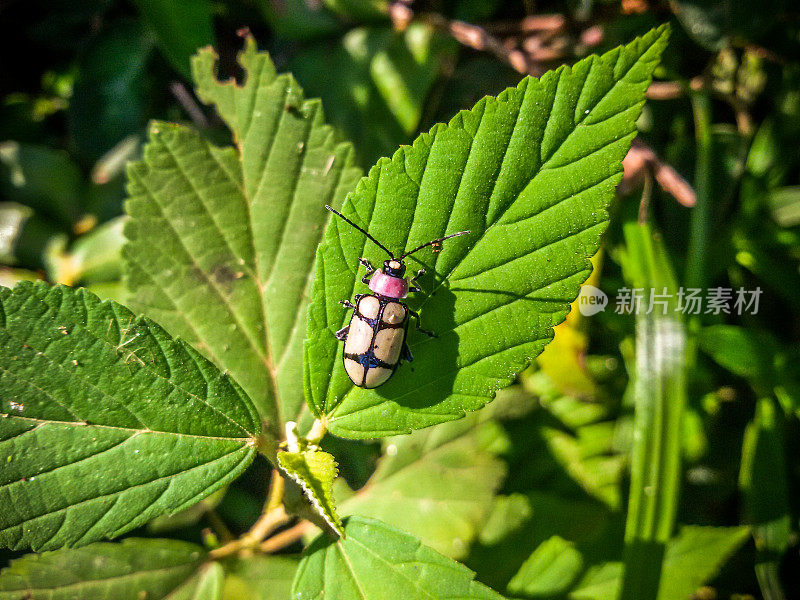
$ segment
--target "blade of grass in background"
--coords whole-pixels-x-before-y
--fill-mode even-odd
[[[786,596],[782,588],[779,571],[781,558],[789,547],[791,532],[790,512],[786,465],[784,457],[783,414],[772,398],[762,398],[757,402],[755,415],[745,431],[739,482],[744,508],[744,519],[751,527],[757,550],[755,569],[761,591],[766,600],[785,600]]]
[[[636,313],[636,371],[633,382],[635,402],[634,433],[631,462],[631,486],[625,534],[624,567],[621,600],[638,600],[657,597],[665,549],[673,531],[678,501],[681,468],[680,457],[681,421],[687,395],[685,365],[686,329],[680,313],[676,312],[678,286],[661,239],[655,236],[648,225],[629,223],[623,228],[627,249],[623,265],[627,281],[634,288],[644,288],[643,299]]]
[[[685,282],[690,287],[702,287],[706,284],[707,272],[707,260],[712,217],[710,208],[712,160],[711,101],[708,93],[700,92],[691,96],[695,125],[695,133],[697,152],[695,178],[694,184],[697,200],[696,205],[691,212],[689,244],[687,252]]]

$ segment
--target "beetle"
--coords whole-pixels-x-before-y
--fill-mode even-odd
[[[352,300],[340,300],[340,304],[353,311],[349,324],[335,333],[337,339],[344,342],[343,359],[345,370],[354,384],[360,388],[373,389],[385,383],[393,374],[402,360],[411,362],[413,357],[406,342],[408,323],[412,317],[415,321],[417,330],[430,337],[436,337],[435,333],[421,328],[419,315],[401,301],[410,292],[420,292],[415,280],[426,272],[422,268],[411,278],[405,278],[406,267],[404,258],[428,246],[433,246],[436,252],[444,240],[471,233],[470,231],[461,231],[423,244],[397,257],[367,232],[327,204],[326,208],[363,234],[388,254],[390,258],[385,261],[380,271],[376,270],[368,260],[360,257],[359,262],[367,270],[361,281],[369,286],[373,294],[357,294]]]

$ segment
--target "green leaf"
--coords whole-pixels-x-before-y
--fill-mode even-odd
[[[771,191],[768,198],[769,208],[773,218],[781,227],[790,228],[800,225],[800,186],[788,186]]]
[[[205,48],[194,58],[193,69],[201,101],[214,104],[233,134],[236,147],[215,147],[189,127],[156,123],[151,130],[143,161],[130,166],[128,211],[132,218],[124,231],[129,240],[123,251],[135,306],[190,343],[223,370],[228,371],[244,389],[276,433],[282,420],[296,420],[303,405],[301,352],[309,283],[319,239],[329,215],[323,204],[338,205],[360,173],[353,165],[351,145],[337,142],[332,129],[324,123],[320,102],[306,99],[292,77],[277,74],[267,55],[258,52],[251,37],[239,59],[246,75],[243,85],[218,81],[215,74],[216,54]]]
[[[569,589],[583,569],[583,559],[580,551],[575,548],[573,544],[558,536],[554,536],[538,546],[525,562],[509,583],[508,590],[515,595],[550,597],[563,593]]]
[[[169,0],[135,0],[136,5],[142,15],[143,19],[155,33],[161,49],[176,70],[186,77],[191,76],[190,61],[191,57],[200,47],[214,43],[214,34],[212,16],[212,8],[210,0],[192,0],[192,2],[173,2]]]
[[[547,489],[561,494],[572,495],[583,490],[590,496],[602,501],[613,510],[619,509],[622,501],[620,484],[627,466],[627,458],[615,449],[618,423],[614,421],[608,407],[601,402],[562,395],[550,377],[543,370],[524,376],[525,385],[535,397],[539,398],[543,409],[533,414],[522,426],[511,429],[512,442],[516,447],[514,454],[519,457],[514,469],[514,489]]]
[[[88,600],[139,600],[144,598],[148,600],[193,598],[185,592],[206,585],[215,568],[202,566],[205,554],[201,547],[179,541],[131,538],[118,543],[96,543],[80,549],[67,549],[35,555],[29,555],[14,561],[0,573],[0,600],[70,600],[77,598]],[[217,598],[213,595],[196,595],[196,600]]]
[[[491,435],[492,423],[477,426],[476,419],[465,419],[384,441],[384,453],[372,477],[358,493],[339,504],[339,513],[343,515],[355,514],[377,519],[416,536],[424,543],[446,556],[457,559],[463,558],[470,544],[491,508],[493,498],[505,474],[504,464],[487,450],[485,435]]]
[[[747,540],[748,532],[747,527],[718,527],[684,526],[676,537],[669,541],[665,557],[663,574],[659,585],[658,600],[684,600],[715,575],[733,553]]]
[[[399,144],[407,143],[418,130],[430,92],[444,64],[453,58],[457,47],[450,38],[423,22],[412,22],[404,32],[398,32],[388,26],[378,26],[353,28],[342,37],[341,42],[332,48],[328,39],[302,50],[291,64],[292,70],[309,92],[321,97],[333,122],[344,130],[355,146],[363,163],[368,164],[393,151]],[[330,78],[329,73],[337,73],[335,78]]]
[[[603,504],[595,501],[578,500],[549,492],[531,491],[526,494],[514,494],[498,497],[481,531],[477,544],[472,549],[466,565],[478,572],[481,580],[500,590],[520,570],[527,557],[521,550],[531,551],[555,535],[579,547],[602,534],[614,517]]]
[[[102,224],[86,234],[79,237],[70,248],[50,246],[48,254],[48,275],[50,280],[67,285],[73,286],[79,282],[85,284],[120,281],[122,273],[121,247],[124,241],[122,233],[126,217],[118,217]]]
[[[347,600],[358,598],[363,600],[428,599],[434,598],[438,600],[480,598],[490,600],[501,600],[501,596],[473,579],[475,574],[467,568],[423,545],[414,537],[375,520],[354,516],[348,519],[345,527],[346,537],[334,541],[323,534],[306,549],[295,579],[291,595],[298,600]]]
[[[0,502],[8,508],[0,512],[0,545],[13,548],[55,549],[66,545],[75,546],[122,534],[163,513],[179,511],[197,502],[237,477],[253,459],[259,420],[251,403],[235,383],[184,343],[169,337],[159,326],[113,302],[103,302],[86,291],[21,282],[12,290],[0,288],[0,465]]]
[[[701,348],[719,364],[726,369],[739,376],[754,380],[757,385],[769,387],[774,378],[775,368],[774,361],[780,350],[777,340],[767,332],[728,325],[714,325],[703,329],[698,338]]]
[[[33,209],[41,216],[57,223],[63,228],[69,227],[79,218],[81,207],[79,203],[84,191],[82,176],[79,168],[66,152],[34,144],[23,144],[13,141],[0,142],[0,190],[4,200],[9,200]],[[6,207],[17,206],[13,204],[5,204]]]
[[[460,113],[446,125],[439,125],[376,165],[349,198],[343,211],[396,253],[447,233],[470,229],[472,234],[447,241],[437,255],[428,249],[413,256],[429,273],[421,281],[425,299],[412,299],[411,308],[420,309],[423,326],[439,334],[434,340],[409,330],[408,342],[416,361],[402,366],[392,379],[375,391],[354,387],[345,373],[335,332],[350,319],[338,301],[364,290],[357,261],[362,255],[380,266],[386,255],[339,218],[329,226],[319,252],[306,345],[305,390],[316,415],[327,420],[330,432],[344,437],[367,438],[406,432],[457,418],[486,404],[540,353],[552,336],[552,328],[563,320],[591,268],[589,259],[596,251],[607,220],[606,208],[621,176],[621,162],[630,145],[649,81],[668,38],[666,25],[627,46],[544,75],[541,80],[529,78],[495,98],[484,98],[472,110]]]
[[[623,564],[615,561],[593,566],[589,568],[582,579],[568,597],[571,600],[616,600],[619,594],[619,587],[623,571]]]
[[[222,596],[223,587],[225,575],[221,564],[211,562],[203,565],[193,578],[169,595],[168,600],[220,600]]]
[[[314,449],[309,449],[302,451],[278,452],[278,463],[281,469],[301,487],[305,495],[319,515],[323,518],[328,525],[340,535],[343,535],[342,523],[337,514],[334,504],[332,485],[338,474],[338,466],[333,456],[326,452]]]
[[[223,600],[285,600],[291,597],[291,587],[299,561],[298,557],[281,555],[273,556],[254,555],[244,558],[236,559],[225,564],[226,574],[222,596]]]
[[[684,526],[678,535],[669,542],[665,555],[663,571],[657,596],[657,600],[686,600],[701,586],[713,578],[728,559],[747,540],[748,532],[747,527],[718,527]],[[576,587],[569,595],[570,600],[616,600],[619,595],[622,573],[622,563],[605,563],[591,567]]]

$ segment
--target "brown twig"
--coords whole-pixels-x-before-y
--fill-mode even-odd
[[[630,150],[623,161],[624,175],[619,187],[622,194],[627,193],[642,182],[647,174],[651,174],[662,189],[671,195],[683,206],[690,207],[696,205],[696,194],[692,187],[673,167],[666,163],[647,145],[637,138],[633,142]]]
[[[687,84],[679,81],[653,81],[649,87],[646,93],[648,99],[655,100],[670,100],[680,98],[686,95],[687,89]],[[706,77],[699,75],[688,81],[688,88],[695,91],[703,89],[706,85]]]
[[[272,553],[285,547],[301,539],[307,532],[311,531],[314,525],[308,521],[303,521],[291,527],[272,536],[260,544],[258,548],[262,553]]]
[[[282,505],[272,511],[262,515],[250,531],[243,536],[209,552],[209,556],[216,559],[256,547],[267,535],[282,525],[290,521],[292,517],[286,513]]]
[[[204,128],[208,127],[208,120],[203,112],[191,94],[181,82],[175,81],[170,84],[169,88],[173,95],[189,116],[194,123],[198,126]]]
[[[517,35],[527,33],[549,32],[561,30],[565,27],[567,21],[564,15],[556,13],[557,14],[529,15],[519,20],[514,20],[496,21],[491,23],[487,23],[484,27],[486,31],[493,35]]]
[[[644,224],[648,221],[649,208],[652,196],[653,179],[652,174],[648,169],[644,175],[644,181],[638,215],[638,224]]]
[[[449,21],[445,20],[444,24],[452,37],[460,43],[478,51],[485,51],[504,61],[519,73],[532,73],[541,74],[543,68],[529,60],[526,54],[515,48],[509,47],[480,27],[461,21]]]

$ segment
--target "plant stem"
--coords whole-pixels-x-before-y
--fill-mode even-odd
[[[325,423],[321,419],[316,419],[312,427],[309,431],[306,437],[309,443],[314,445],[318,444],[327,432],[327,428]]]
[[[226,543],[234,539],[233,535],[218,513],[213,509],[209,508],[206,511],[205,515],[214,532]]]
[[[266,537],[276,529],[293,518],[286,512],[282,503],[285,486],[285,482],[279,471],[275,468],[272,473],[268,498],[261,516],[246,534],[210,552],[211,558],[218,558],[257,546]]]
[[[691,98],[695,120],[695,132],[697,151],[696,169],[694,185],[696,193],[696,204],[691,213],[690,236],[686,264],[685,285],[694,288],[702,288],[706,285],[711,223],[712,161],[711,102],[707,91],[692,93]]]
[[[301,539],[314,525],[308,521],[302,521],[292,527],[278,533],[261,543],[259,547],[260,551],[266,553],[272,553],[285,547]]]

